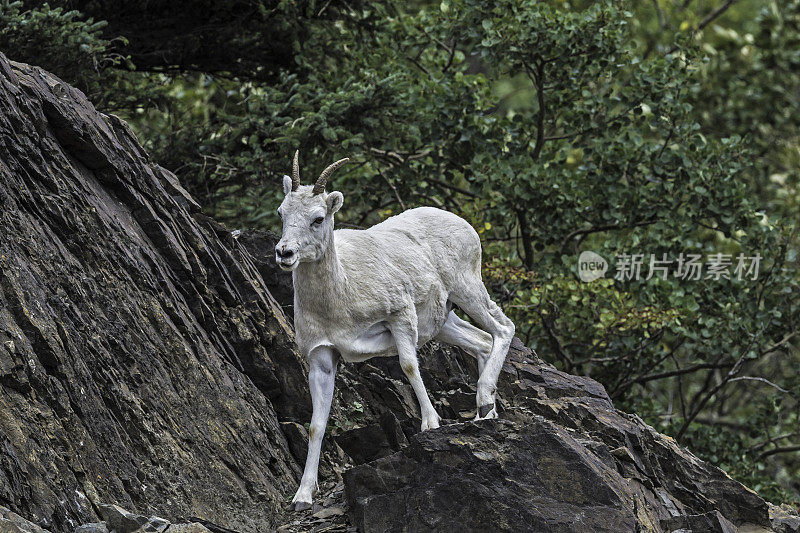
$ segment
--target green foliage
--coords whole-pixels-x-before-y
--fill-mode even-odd
[[[363,226],[417,205],[436,205],[458,213],[472,223],[484,241],[486,283],[518,326],[517,333],[546,359],[572,372],[589,374],[604,383],[619,407],[633,411],[776,502],[798,497],[792,481],[800,475],[796,320],[799,300],[797,217],[800,168],[800,2],[683,2],[446,0],[408,4],[380,2],[366,4],[281,2],[245,29],[240,42],[262,42],[251,28],[286,37],[294,57],[258,71],[245,60],[225,73],[216,63],[199,72],[138,72],[114,55],[102,27],[77,15],[44,6],[23,14],[18,1],[3,9],[0,46],[15,58],[44,65],[70,80],[99,87],[95,101],[131,121],[155,159],[175,171],[209,213],[231,224],[279,229],[275,211],[293,151],[300,148],[302,178],[308,183],[331,161],[348,155],[355,162],[336,173],[329,186],[345,192],[345,208],[337,222]],[[683,254],[761,255],[760,274],[754,279],[611,279],[621,254],[676,258]],[[592,249],[612,263],[606,278],[584,284],[577,277],[577,256]]]
[[[789,502],[798,500],[789,487],[793,487],[793,473],[784,469],[774,469],[766,459],[782,450],[788,439],[796,437],[797,419],[796,409],[787,413],[783,404],[786,398],[785,394],[765,394],[753,400],[753,404],[746,407],[747,413],[747,424],[742,424],[737,420],[722,419],[714,425],[696,424],[688,435],[685,444],[702,458],[719,466],[732,476],[758,492],[763,497],[774,502]],[[656,426],[662,431],[674,433],[679,429],[677,421],[668,420]]]
[[[772,1],[761,9],[750,26],[740,31],[716,26],[710,28],[711,35],[702,39],[702,49],[709,59],[702,72],[703,82],[692,96],[698,107],[698,114],[705,130],[711,134],[738,134],[747,137],[753,153],[752,164],[747,170],[747,183],[766,212],[786,216],[795,216],[800,208],[800,153],[797,148],[800,144],[800,115],[797,111],[800,86],[800,1],[778,2]]]
[[[47,4],[31,11],[23,11],[24,5],[22,1],[4,2],[0,8],[0,49],[14,60],[37,65],[59,74],[65,81],[78,86],[88,94],[96,93],[101,71],[109,67],[119,65],[123,59],[112,51],[112,42],[103,37],[102,32],[107,23],[103,21],[83,20],[80,11],[68,10],[59,7],[52,8]]]
[[[338,409],[336,413],[330,418],[326,432],[332,435],[338,435],[351,429],[359,427],[364,421],[364,409],[362,404],[354,400],[351,404],[345,405],[342,409]]]

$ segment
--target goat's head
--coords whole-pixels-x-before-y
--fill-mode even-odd
[[[275,247],[277,264],[284,270],[290,271],[295,269],[300,262],[315,261],[321,258],[329,243],[333,232],[333,216],[343,205],[343,194],[337,191],[326,193],[324,189],[328,179],[335,170],[349,160],[348,158],[337,161],[326,168],[321,174],[313,186],[300,185],[298,152],[294,154],[292,177],[283,176],[283,188],[285,197],[278,210],[283,222],[282,237]]]

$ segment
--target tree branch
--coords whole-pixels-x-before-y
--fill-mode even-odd
[[[663,30],[665,29],[666,25],[664,14],[661,8],[658,0],[651,0],[654,6],[657,14],[660,29]]]
[[[764,448],[769,445],[781,440],[798,436],[800,436],[800,433],[796,432],[787,433],[773,437],[767,440],[752,446],[749,449],[754,452]]]
[[[636,383],[643,383],[654,380],[683,375],[695,372],[702,369],[711,369],[724,368],[729,365],[722,363],[700,363],[692,366],[674,370],[651,374],[631,380],[631,384]]]
[[[699,24],[697,28],[697,32],[701,30],[721,15],[738,0],[726,0],[725,2],[716,8],[707,15]]]
[[[524,255],[523,262],[527,270],[532,270],[533,266],[533,250],[531,230],[527,215],[524,209],[518,209],[517,214]]]
[[[730,8],[737,0],[726,0],[702,19],[695,30],[695,32],[699,32]],[[670,54],[678,50],[679,46],[675,44],[668,50],[667,54]]]
[[[562,242],[561,249],[562,254],[571,240],[577,236],[582,235],[586,235],[598,232],[613,230],[624,229],[649,225],[657,222],[657,219],[648,220],[625,225],[621,224],[613,224],[580,229],[574,231],[567,235]]]
[[[768,328],[772,321],[771,318],[764,326],[760,332],[754,334],[747,346],[743,351],[741,355],[725,377],[703,397],[696,403],[689,416],[684,422],[676,435],[676,440],[680,441],[691,423],[712,397],[734,378],[741,368],[756,339]]]
[[[383,170],[378,169],[378,173],[389,186],[392,190],[402,210],[405,211],[406,209],[405,205],[403,201],[400,196],[398,191],[394,184],[388,178],[385,174]],[[390,170],[394,167],[390,166],[387,170]]]
[[[759,459],[762,459],[775,454],[787,453],[800,451],[800,445],[792,445],[794,446],[777,447],[773,449],[764,452],[760,454]]]
[[[573,366],[573,359],[571,355],[564,346],[562,342],[557,335],[549,322],[545,318],[539,311],[540,318],[548,335],[554,344],[557,352],[565,363],[568,372]]]
[[[541,152],[543,144],[546,140],[544,136],[545,109],[544,88],[545,84],[544,75],[544,61],[537,65],[535,70],[530,67],[527,63],[523,63],[527,75],[536,88],[538,105],[536,138],[532,156],[533,161],[537,161]]]
[[[442,70],[442,73],[445,73],[452,66],[456,49],[455,42],[454,42],[450,50],[448,60],[445,66]]]
[[[771,386],[783,393],[789,394],[789,391],[766,379],[762,377],[742,376],[741,377],[737,377],[729,380],[729,382],[732,382],[744,380],[759,381]]]
[[[427,75],[431,80],[435,81],[435,80],[431,73],[416,59],[410,56],[406,56],[407,59],[419,69]]]

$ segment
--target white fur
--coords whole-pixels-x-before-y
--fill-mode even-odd
[[[334,213],[342,206],[343,198],[340,192],[313,194],[311,186],[303,186],[291,191],[291,179],[284,178],[286,196],[279,209],[283,222],[283,235],[276,248],[276,259],[283,269],[293,271],[296,337],[301,353],[308,358],[310,366],[309,381],[313,406],[307,461],[301,483],[293,501],[297,509],[308,508],[316,485],[320,451],[331,403],[335,373],[339,358],[352,362],[379,356],[397,355],[420,404],[423,430],[439,427],[439,417],[432,405],[420,376],[416,350],[432,338],[458,346],[477,356],[479,369],[477,398],[478,418],[492,418],[498,416],[494,407],[496,383],[514,333],[514,325],[490,298],[481,280],[481,245],[477,233],[466,221],[455,215],[439,209],[426,207],[406,211],[366,230],[334,230]],[[479,329],[456,316],[452,309],[456,305],[487,331]]]

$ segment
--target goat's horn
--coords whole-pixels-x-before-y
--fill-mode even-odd
[[[299,162],[299,150],[297,150],[294,155],[293,163],[292,176],[292,186],[291,190],[296,192],[300,185]]]
[[[335,162],[327,167],[320,175],[316,182],[312,191],[314,195],[319,194],[323,192],[327,181],[331,174],[337,169],[341,166],[349,161],[349,158],[344,158]]]

